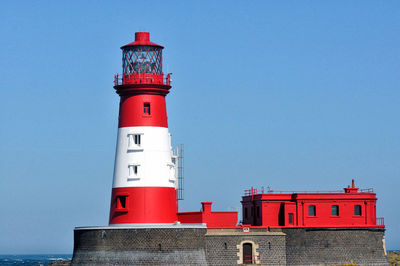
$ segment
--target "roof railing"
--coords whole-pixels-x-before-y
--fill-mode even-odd
[[[138,74],[130,75],[124,74],[120,75],[118,73],[114,75],[114,86],[122,85],[127,84],[155,84],[170,85],[171,81],[171,75],[168,73],[164,79],[164,74],[159,75],[147,74]]]
[[[305,193],[305,194],[308,193],[342,193],[343,191],[344,190],[328,191],[281,191],[271,190],[268,192],[266,193],[280,193],[284,194],[284,193],[288,194]]]
[[[374,189],[372,188],[367,188],[365,189],[359,189],[359,192],[368,193],[374,193]]]
[[[343,190],[325,191],[291,191],[273,190],[269,189],[266,191],[264,191],[264,187],[261,188],[263,189],[256,189],[252,187],[251,188],[244,191],[245,192],[245,196],[250,196],[273,193],[274,194],[292,194],[301,193],[305,194],[320,193],[341,193],[345,192]],[[372,193],[374,192],[373,188],[368,188],[366,189],[360,189],[359,188],[358,193]]]

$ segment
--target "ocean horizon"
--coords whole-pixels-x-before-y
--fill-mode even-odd
[[[72,254],[16,254],[18,255],[14,254],[6,255],[8,254],[2,254],[4,255],[0,255],[0,264],[1,266],[16,265],[33,266],[44,265],[49,265],[51,262],[56,261],[71,260],[72,258]]]
[[[2,254],[0,257],[0,266],[22,265],[27,266],[33,266],[48,265],[54,261],[58,261],[71,260],[72,258],[72,254]],[[387,252],[400,252],[400,248],[395,250],[387,250]]]

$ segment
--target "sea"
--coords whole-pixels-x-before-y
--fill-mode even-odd
[[[37,255],[0,255],[0,264],[1,266],[18,265],[29,266],[48,265],[53,261],[60,260],[58,261],[67,260],[71,260],[72,256],[72,254],[41,254]]]

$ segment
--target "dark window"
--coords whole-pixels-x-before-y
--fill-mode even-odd
[[[289,213],[288,216],[288,222],[289,224],[293,224],[293,213]]]
[[[125,209],[126,207],[126,202],[127,196],[125,195],[123,196],[117,196],[116,201],[117,199],[117,209]]]
[[[254,215],[254,207],[251,207],[251,217],[255,216]]]
[[[310,205],[308,208],[308,215],[311,216],[316,216],[316,206],[314,205]]]
[[[133,177],[133,178],[137,177],[139,169],[139,165],[130,164],[129,167],[129,177]]]
[[[243,246],[243,264],[251,264],[253,263],[252,248],[252,244],[250,243],[244,243]]]
[[[361,216],[361,205],[354,205],[354,215],[359,216]]]
[[[260,208],[261,207],[257,206],[257,216],[259,219],[260,215]]]
[[[332,205],[331,210],[331,212],[332,216],[339,216],[339,206],[337,205]]]
[[[135,143],[136,145],[140,145],[141,143],[141,135],[139,134],[135,134],[134,137]]]
[[[249,218],[248,217],[248,210],[249,209],[245,208],[245,219]]]
[[[144,114],[150,115],[151,114],[150,109],[150,103],[144,103]]]

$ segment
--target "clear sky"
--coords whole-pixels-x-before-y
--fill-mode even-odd
[[[360,188],[374,187],[378,197],[377,215],[385,218],[387,249],[400,249],[400,209],[399,204],[400,178],[400,1],[52,1],[2,1],[0,12],[0,253],[72,253],[74,226],[107,225],[114,163],[119,98],[112,87],[113,75],[121,70],[121,46],[133,41],[135,31],[150,31],[151,40],[164,46],[164,72],[173,72],[173,88],[167,98],[169,124],[174,144],[185,143],[185,199],[179,207],[184,211],[198,211],[201,201],[213,201],[215,210],[228,210],[239,205],[244,189],[263,186],[278,190],[337,190],[349,185],[353,177]]]

